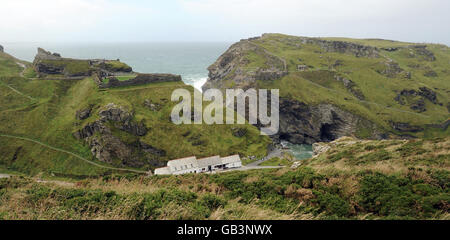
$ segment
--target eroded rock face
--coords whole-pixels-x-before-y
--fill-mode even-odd
[[[338,81],[343,83],[343,84],[350,93],[360,100],[364,100],[365,98],[364,94],[362,92],[355,83],[351,80],[344,77],[342,77],[338,75],[336,75],[335,78]]]
[[[328,52],[336,52],[340,53],[351,54],[357,57],[368,57],[372,58],[379,57],[379,54],[377,49],[373,47],[363,45],[349,42],[337,41],[331,41],[319,39],[311,38],[304,38],[303,43],[317,44],[323,49]]]
[[[286,140],[292,143],[301,144],[305,143],[310,144],[317,142],[327,142],[332,141],[341,137],[351,135],[356,133],[359,125],[365,126],[365,128],[375,129],[375,126],[370,122],[355,115],[330,104],[308,105],[294,100],[281,98],[280,101],[280,129],[277,137],[281,140]],[[381,138],[381,134],[380,136],[374,133],[372,137],[375,138]]]
[[[209,72],[209,76],[208,80],[203,87],[203,91],[212,88],[224,88],[226,83],[227,82],[232,83],[235,89],[236,88],[248,89],[255,84],[256,79],[263,80],[274,80],[285,76],[287,73],[284,68],[284,62],[280,59],[270,54],[262,48],[248,40],[242,40],[239,42],[234,44],[223,54],[219,57],[215,63],[208,68]],[[249,52],[256,54],[267,61],[266,62],[265,67],[256,67],[248,68],[246,67],[249,62],[247,58]]]
[[[426,45],[414,45],[409,47],[412,48],[417,55],[418,55],[425,59],[423,60],[430,61],[435,61],[436,59],[434,53],[429,50],[428,50]]]
[[[4,48],[1,44],[0,46],[0,52],[3,53],[4,52]]]
[[[73,133],[74,137],[81,140],[85,140],[89,144],[92,153],[98,160],[109,163],[117,163],[118,159],[121,165],[125,166],[140,167],[147,164],[159,165],[158,157],[165,156],[165,152],[152,146],[140,141],[133,143],[124,143],[117,137],[112,134],[111,126],[136,136],[143,136],[147,134],[147,128],[143,122],[137,122],[133,120],[133,113],[126,110],[126,108],[110,103],[101,109],[99,112],[100,119],[87,124],[81,129]],[[80,118],[80,111],[76,116]],[[87,110],[82,111],[86,112]]]
[[[82,120],[86,119],[91,116],[92,106],[89,107],[85,109],[78,110],[76,113],[76,117],[78,120]]]
[[[434,104],[439,104],[437,97],[436,92],[426,87],[420,87],[419,90],[409,89],[404,89],[398,93],[394,100],[398,102],[399,104],[403,105],[410,104],[410,108],[415,111],[418,112],[423,112],[427,110],[426,108],[425,99],[426,99],[433,103]],[[407,101],[408,97],[411,100]]]

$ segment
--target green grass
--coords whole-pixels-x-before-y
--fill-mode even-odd
[[[69,75],[85,75],[91,71],[91,67],[88,60],[84,60],[66,59],[63,59],[59,60],[42,60],[42,64],[43,63],[47,65],[64,68],[64,72]]]
[[[113,134],[123,141],[128,143],[132,140],[140,140],[156,148],[166,151],[166,156],[159,158],[162,162],[172,159],[194,155],[201,157],[216,155],[229,155],[238,153],[243,156],[252,155],[263,157],[266,153],[266,148],[271,140],[266,136],[261,136],[258,129],[249,125],[242,126],[247,129],[247,134],[241,138],[233,136],[232,125],[174,125],[170,120],[170,113],[175,103],[170,102],[170,97],[173,90],[182,87],[193,91],[193,88],[180,82],[151,84],[140,86],[133,86],[104,90],[99,90],[91,78],[86,78],[82,80],[50,80],[23,78],[17,75],[23,70],[10,58],[5,57],[0,60],[5,62],[7,71],[0,71],[0,129],[2,133],[31,138],[56,147],[70,151],[90,160],[97,161],[92,155],[87,144],[74,138],[71,134],[80,129],[85,125],[99,118],[98,113],[100,108],[110,103],[125,107],[134,113],[135,121],[143,121],[149,130],[148,134],[143,137],[131,136],[127,133],[113,128]],[[71,177],[110,174],[109,170],[100,169],[64,153],[57,152],[25,141],[0,137],[1,150],[0,166],[11,171],[18,171],[33,175],[40,173]],[[82,121],[76,120],[75,116],[77,111],[93,105],[93,113],[91,117]],[[162,106],[160,111],[152,111],[143,104],[147,99]],[[151,169],[155,166],[145,165],[142,169]],[[22,94],[13,91],[8,87],[12,87]],[[186,131],[191,134],[185,135]]]
[[[406,49],[402,49],[394,52],[380,51],[381,56],[377,58],[359,57],[349,54],[326,52],[317,45],[313,44],[303,44],[300,37],[277,34],[269,34],[252,42],[275,55],[286,60],[290,73],[283,78],[273,81],[257,81],[259,88],[279,88],[281,96],[295,99],[310,104],[331,103],[377,124],[379,128],[395,133],[388,122],[405,122],[415,125],[423,126],[434,123],[442,123],[448,119],[449,113],[445,106],[449,103],[450,96],[446,89],[450,89],[450,75],[448,71],[448,63],[450,59],[450,48],[442,45],[427,44],[427,49],[433,52],[437,60],[432,62],[426,61],[416,53],[413,58],[405,53]],[[426,112],[418,113],[411,109],[408,104],[402,105],[394,101],[396,93],[404,89],[417,89],[425,86],[437,93],[438,100],[442,105],[425,100]],[[329,38],[327,40],[337,40],[357,43],[369,46],[386,48],[391,47],[406,47],[414,44],[381,40],[345,39]],[[405,79],[404,74],[400,74],[393,78],[389,78],[376,72],[380,68],[384,69],[388,57],[397,63],[405,71],[411,72],[413,78]],[[338,81],[334,80],[334,75],[340,75],[353,81],[356,85],[356,89],[362,93],[366,98],[364,102],[358,99]],[[257,68],[266,68],[261,54],[259,58],[254,51],[249,51],[247,59],[251,61],[247,65]],[[445,136],[449,133],[438,131],[410,133],[419,137],[434,137]],[[302,72],[295,72],[298,64],[313,66],[309,70]],[[423,75],[431,69],[438,73],[438,77],[427,77]],[[371,134],[365,132],[358,132],[363,137]],[[333,66],[337,61],[341,62],[341,65]],[[416,64],[419,68],[414,67]]]

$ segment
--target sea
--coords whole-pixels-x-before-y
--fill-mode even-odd
[[[206,81],[208,77],[208,67],[215,62],[217,58],[231,46],[232,42],[169,42],[159,43],[155,42],[141,43],[31,43],[1,43],[4,47],[6,52],[20,59],[32,62],[39,46],[49,51],[58,53],[64,57],[82,59],[117,59],[131,66],[134,71],[142,73],[169,73],[181,75],[184,82],[200,90],[202,86]],[[312,145],[284,143],[290,152],[299,160],[310,158],[312,155]]]

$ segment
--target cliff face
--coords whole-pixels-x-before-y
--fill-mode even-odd
[[[4,51],[4,49],[2,45],[0,45],[0,52],[3,53]]]
[[[287,140],[293,143],[311,143],[325,141],[331,141],[343,136],[353,136],[376,139],[399,136],[404,137],[419,136],[435,126],[441,126],[448,118],[448,104],[450,74],[445,68],[447,56],[441,54],[449,51],[448,47],[440,45],[422,45],[375,39],[362,40],[348,39],[326,39],[298,37],[276,34],[264,34],[260,37],[243,40],[234,44],[209,67],[209,77],[202,89],[218,88],[223,90],[229,88],[249,88],[280,89],[280,131],[274,140]],[[439,128],[435,133],[439,136],[446,135],[447,128]],[[440,83],[432,79],[437,77],[443,78]],[[411,126],[408,128],[400,128],[396,126]],[[437,58],[440,53],[442,59]]]
[[[118,60],[113,60],[95,59],[85,60],[66,58],[61,57],[61,55],[57,53],[52,53],[41,48],[38,48],[38,52],[33,62],[33,66],[41,78],[50,75],[62,75],[66,78],[81,78],[91,76],[95,72],[99,72],[104,75],[112,75],[118,72],[123,72],[128,73],[132,72],[132,68],[126,64],[121,62]]]
[[[262,48],[248,40],[241,40],[241,41],[233,45],[212,65],[208,68],[209,72],[209,76],[208,80],[202,88],[205,90],[211,88],[230,88],[230,87],[246,89],[252,87],[256,84],[256,80],[260,79],[267,80],[272,80],[280,78],[287,74],[285,67],[285,62],[281,59],[269,53],[263,48]],[[263,62],[261,66],[252,65],[252,60],[257,60]],[[251,59],[251,55],[257,57],[258,59]]]
[[[344,136],[356,135],[361,125],[373,132],[370,138],[385,138],[383,134],[376,132],[376,126],[371,122],[331,104],[306,105],[305,103],[290,99],[282,98],[280,101],[280,127],[279,134],[275,136],[275,139],[284,140],[294,143],[300,144],[304,143],[311,144],[317,142],[326,142],[334,140]]]

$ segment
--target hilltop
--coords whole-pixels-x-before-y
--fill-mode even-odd
[[[278,34],[263,34],[262,36],[243,40],[233,45],[209,67],[209,79],[203,88],[245,88],[280,89],[280,132],[277,138],[295,143],[310,143],[334,140],[343,136],[352,136],[375,139],[449,136],[450,98],[450,74],[449,70],[450,48],[444,45],[407,43],[388,40],[371,39],[323,38],[300,37]]]

